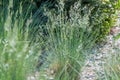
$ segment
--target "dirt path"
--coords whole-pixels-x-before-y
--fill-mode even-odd
[[[93,49],[93,54],[92,54],[88,57],[87,57],[84,67],[82,69],[82,74],[81,72],[80,77],[81,75],[80,80],[96,80],[100,79],[101,80],[105,80],[104,66],[102,65],[106,65],[106,61],[104,60],[106,60],[112,55],[110,54],[115,54],[118,48],[119,50],[120,48],[120,39],[116,40],[113,38],[116,36],[120,33],[120,29],[119,27],[115,27],[111,29],[111,34],[107,36],[107,40],[105,44],[101,45],[100,45],[97,47]]]

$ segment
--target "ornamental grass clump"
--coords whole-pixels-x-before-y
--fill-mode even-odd
[[[0,14],[0,80],[26,80],[28,75],[33,72],[34,72],[35,67],[36,63],[35,63],[37,56],[35,56],[37,50],[34,49],[35,46],[29,46],[30,40],[29,42],[28,35],[28,30],[29,22],[24,29],[25,32],[22,32],[24,31],[20,28],[23,28],[25,18],[23,17],[22,16],[22,12],[20,12],[22,8],[23,7],[18,8],[20,9],[15,12],[17,13],[15,13],[9,9],[12,8],[12,0],[9,3],[9,4],[7,8],[2,8],[2,12]],[[18,15],[19,13],[19,17]]]
[[[78,80],[80,76],[81,67],[82,67],[84,63],[85,57],[88,53],[88,52],[92,47],[95,43],[96,38],[95,40],[91,34],[90,36],[90,28],[88,28],[90,23],[89,22],[89,15],[87,14],[83,16],[79,15],[80,13],[80,11],[72,11],[71,9],[71,16],[72,16],[70,20],[65,22],[64,19],[64,12],[62,12],[62,9],[60,9],[61,11],[60,15],[57,16],[52,13],[51,11],[47,12],[48,20],[47,24],[45,25],[46,29],[48,32],[48,38],[47,42],[49,43],[46,47],[48,51],[48,54],[46,62],[42,65],[45,67],[45,71],[44,69],[41,70],[40,68],[40,73],[42,73],[42,74],[47,72],[47,75],[46,73],[44,78],[43,74],[41,77],[45,79],[49,79],[52,78],[56,80]],[[46,70],[46,64],[48,68]],[[77,5],[79,6],[79,2]]]

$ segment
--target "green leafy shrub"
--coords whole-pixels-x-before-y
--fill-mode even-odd
[[[113,0],[107,1],[102,1],[98,0],[94,5],[94,7],[92,11],[91,10],[90,20],[91,24],[90,25],[92,28],[92,35],[97,37],[96,43],[97,42],[98,42],[102,41],[105,37],[105,36],[109,34],[110,30],[110,28],[114,26],[115,25],[116,15],[115,14],[116,10],[116,6],[115,8],[116,5],[116,1],[111,1]]]

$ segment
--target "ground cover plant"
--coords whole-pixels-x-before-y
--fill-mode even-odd
[[[111,3],[113,2],[105,2],[105,4],[101,4],[100,1],[93,0],[86,2],[79,0],[74,2],[74,4],[68,5],[68,3],[64,4],[63,0],[57,4],[60,4],[58,12],[56,10],[48,8],[47,2],[42,6],[36,9],[36,8],[32,2],[28,3],[21,0],[20,3],[16,3],[20,1],[14,0],[8,1],[4,0],[6,1],[0,2],[0,12],[1,10],[0,17],[0,58],[0,80],[27,80],[28,76],[36,71],[36,70],[40,72],[38,80],[46,80],[49,78],[53,78],[56,80],[78,80],[80,76],[79,74],[80,74],[81,69],[84,64],[85,56],[90,54],[90,50],[94,45],[95,47],[95,42],[100,40],[101,42],[101,34],[102,36],[102,40],[109,32],[110,27],[114,21],[115,20],[111,21],[112,15],[114,12],[114,10],[111,14],[108,5],[112,4],[111,5],[113,9],[115,5]],[[68,9],[64,9],[67,5]],[[94,5],[98,4],[98,6],[97,7]],[[101,25],[102,26],[102,30],[104,31],[101,31]],[[108,16],[106,18],[106,15],[110,15]],[[95,10],[98,9],[98,11]],[[67,15],[67,20],[66,18]],[[100,22],[97,21],[99,20]]]

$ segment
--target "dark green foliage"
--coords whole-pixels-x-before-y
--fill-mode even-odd
[[[112,28],[115,22],[116,18],[115,15],[114,17],[116,9],[115,6],[115,1],[113,1],[103,2],[103,1],[99,4],[96,3],[95,5],[97,5],[92,11],[90,16],[90,20],[91,24],[90,26],[92,26],[92,31],[93,29],[92,34],[95,36],[97,36],[97,38],[96,42],[102,41],[105,37],[105,36],[109,34],[111,26]]]

